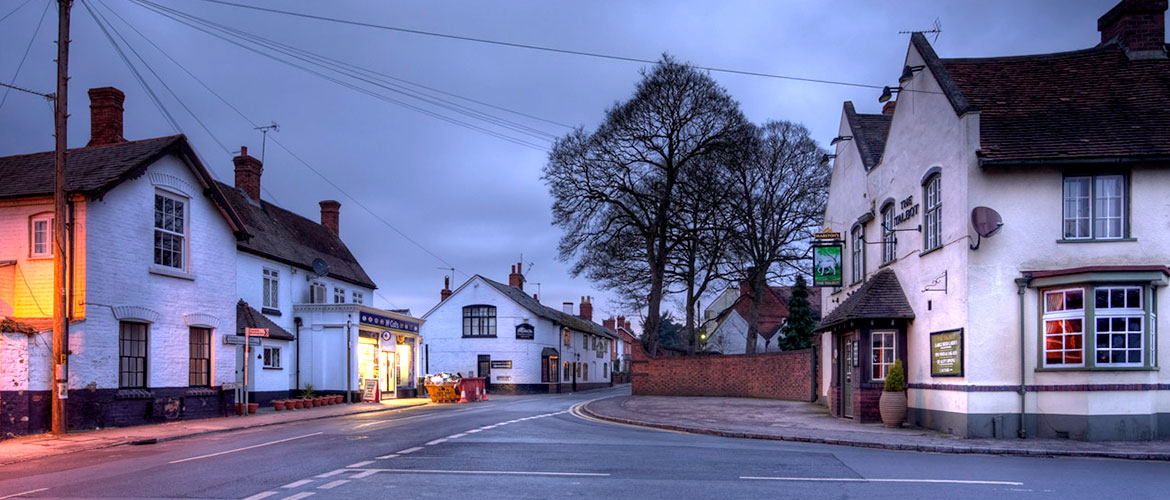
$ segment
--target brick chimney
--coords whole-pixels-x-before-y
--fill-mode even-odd
[[[591,301],[592,298],[588,296],[583,296],[579,308],[579,317],[588,321],[592,321],[593,317],[593,307]]]
[[[444,276],[444,287],[441,291],[440,296],[441,294],[441,301],[445,301],[453,292],[449,288],[449,276]]]
[[[572,315],[573,313],[573,303],[571,302],[563,302],[562,305],[562,311],[567,314]]]
[[[333,200],[324,200],[319,202],[321,213],[321,224],[329,229],[337,235],[339,235],[339,211],[341,204]]]
[[[1165,14],[1168,4],[1167,0],[1123,0],[1098,19],[1098,29],[1101,34],[1101,43],[1104,44],[1116,39],[1133,55],[1135,51],[1143,55],[1160,56],[1165,57]]]
[[[893,115],[897,104],[897,102],[893,100],[886,102],[883,106],[882,110],[882,114],[888,116]]]
[[[512,266],[512,271],[509,277],[509,286],[517,288],[523,291],[523,286],[524,278],[522,272],[522,262]]]
[[[603,327],[610,330],[616,330],[615,323],[616,325],[616,320],[612,317],[603,320]]]
[[[259,201],[261,192],[260,185],[262,170],[263,170],[261,162],[257,159],[248,155],[247,147],[241,147],[240,155],[233,158],[233,162],[235,166],[235,187],[241,190],[254,200]]]
[[[91,117],[91,139],[86,146],[98,146],[126,142],[123,136],[123,104],[126,95],[115,87],[89,88],[88,93],[90,99]]]

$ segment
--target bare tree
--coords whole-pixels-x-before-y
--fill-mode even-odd
[[[567,261],[576,258],[573,273],[606,276],[603,286],[634,288],[645,285],[647,310],[643,339],[652,355],[657,353],[657,334],[667,260],[673,249],[669,236],[674,199],[681,178],[704,157],[736,146],[750,126],[729,94],[708,75],[665,55],[657,65],[645,72],[632,97],[608,109],[603,123],[590,135],[579,129],[556,141],[543,174],[553,199],[553,222],[565,231],[560,243],[560,257]],[[614,246],[598,242],[616,235],[635,238],[646,267],[636,264],[623,247],[614,260]],[[623,278],[623,271],[636,270]]]
[[[759,307],[770,274],[797,269],[797,263],[807,257],[807,244],[822,217],[829,184],[829,167],[820,165],[820,158],[824,153],[809,136],[807,129],[800,125],[784,121],[771,121],[759,128],[751,156],[745,161],[730,164],[732,182],[728,183],[734,194],[730,208],[734,222],[734,235],[730,241],[732,257],[737,274],[749,285],[751,302],[746,352],[755,352],[759,331]]]

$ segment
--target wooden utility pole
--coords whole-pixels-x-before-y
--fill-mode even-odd
[[[55,173],[53,230],[54,250],[53,343],[53,355],[54,373],[52,401],[51,405],[52,415],[51,429],[54,434],[65,434],[67,430],[65,408],[65,401],[68,396],[68,343],[66,310],[65,245],[66,203],[65,185],[67,104],[69,29],[72,0],[59,0],[59,23],[57,69],[57,87],[54,101],[55,147]]]

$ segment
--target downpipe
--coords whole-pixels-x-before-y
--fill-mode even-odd
[[[1019,304],[1020,372],[1020,384],[1017,392],[1020,396],[1018,439],[1027,439],[1025,423],[1026,399],[1026,382],[1025,378],[1026,370],[1026,357],[1025,348],[1026,344],[1025,321],[1025,293],[1031,281],[1031,276],[1015,279],[1018,288]]]

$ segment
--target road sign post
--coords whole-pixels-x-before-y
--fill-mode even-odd
[[[248,413],[249,397],[248,388],[249,367],[251,363],[251,355],[252,337],[269,337],[269,328],[253,328],[249,327],[244,329],[244,345],[243,343],[244,355],[243,393],[242,398],[244,410],[241,414],[246,416]],[[259,339],[257,339],[255,344],[259,345]]]

